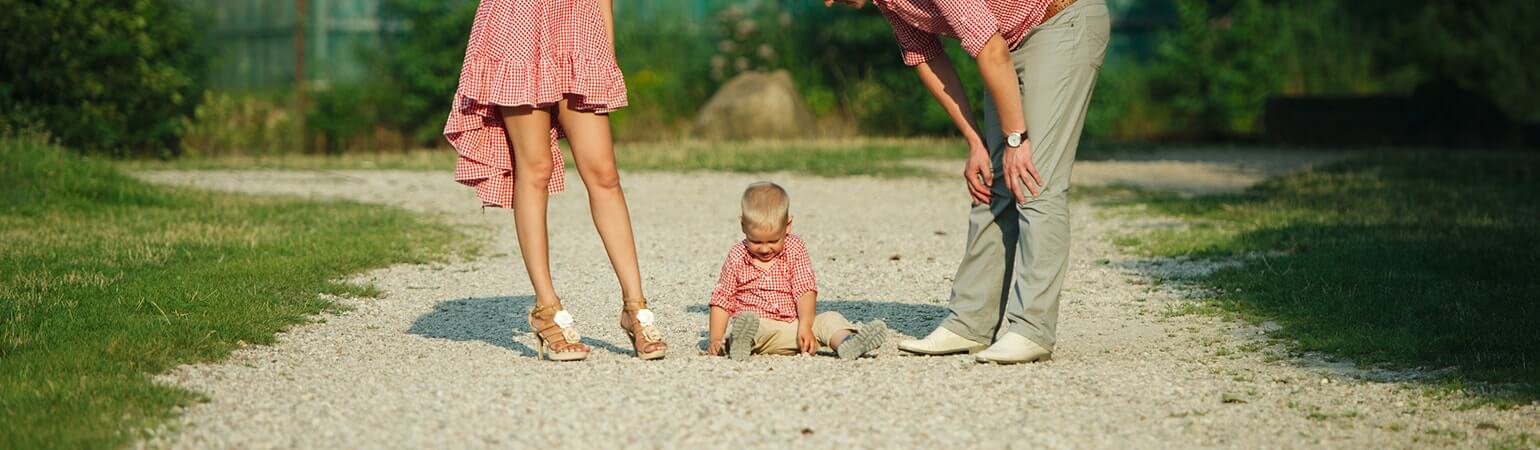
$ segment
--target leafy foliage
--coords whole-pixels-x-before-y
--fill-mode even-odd
[[[85,151],[115,155],[176,153],[182,128],[182,119],[191,113],[201,87],[204,63],[189,14],[174,0],[105,1],[99,0],[0,0],[0,27],[8,36],[0,42],[0,95],[0,121],[16,127],[41,126],[67,146]]]
[[[420,145],[440,143],[444,119],[452,101],[453,89],[457,85],[477,2],[460,0],[385,0],[386,15],[401,17],[406,23],[408,32],[386,39],[383,48],[372,56],[384,76],[372,90],[384,110],[378,116],[378,121],[383,125],[404,130],[413,141]]]

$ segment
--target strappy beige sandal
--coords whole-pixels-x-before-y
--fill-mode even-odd
[[[647,307],[645,299],[623,300],[623,310],[621,316],[621,327],[632,342],[636,357],[642,360],[654,360],[664,358],[668,346],[662,339],[660,331],[654,326],[655,315]],[[631,319],[629,328],[627,319],[628,313]]]
[[[568,312],[561,308],[560,303],[535,307],[528,313],[530,326],[536,329],[537,355],[542,359],[549,359],[553,361],[576,361],[586,359],[589,355],[589,349],[578,342],[581,338],[574,327],[574,320]]]

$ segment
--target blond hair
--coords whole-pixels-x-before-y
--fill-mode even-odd
[[[746,229],[774,229],[786,226],[789,222],[789,197],[784,189],[775,183],[767,182],[758,182],[752,184],[744,191],[741,202],[741,225]]]

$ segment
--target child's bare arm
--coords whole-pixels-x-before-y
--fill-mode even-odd
[[[817,291],[810,291],[805,292],[797,299],[798,321],[798,343],[802,353],[811,354],[817,352],[818,344],[813,334],[813,322],[816,315],[816,303]]]
[[[713,355],[719,355],[723,353],[724,340],[726,328],[730,318],[730,314],[726,309],[713,305],[710,309],[708,332],[708,354]]]

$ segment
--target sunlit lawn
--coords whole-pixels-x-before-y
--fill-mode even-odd
[[[1241,267],[1220,270],[1198,280],[1218,292],[1214,304],[1255,320],[1273,320],[1283,326],[1282,335],[1299,343],[1297,348],[1399,367],[1456,368],[1459,376],[1473,380],[1518,384],[1519,399],[1540,398],[1540,277],[1534,274],[1540,260],[1540,158],[1534,155],[1466,152],[1402,153],[1359,157],[1323,169],[1269,180],[1243,193],[1186,199],[1171,195],[1125,192],[1112,203],[1149,205],[1151,211],[1188,220],[1190,227],[1145,232],[1123,238],[1122,243],[1148,255],[1225,259],[1251,255]]]
[[[323,203],[152,187],[122,175],[110,165],[28,139],[4,137],[0,143],[0,305],[0,449],[101,448],[122,446],[170,415],[173,407],[198,400],[195,393],[151,382],[151,376],[179,364],[220,359],[241,343],[271,343],[274,333],[303,322],[330,305],[321,294],[368,296],[373,288],[338,282],[348,274],[393,263],[424,261],[461,247],[457,233],[397,209],[350,203]]]

